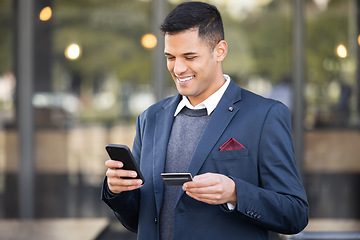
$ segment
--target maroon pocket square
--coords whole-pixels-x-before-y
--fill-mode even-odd
[[[233,138],[230,138],[229,140],[225,142],[221,147],[220,145],[220,151],[226,151],[237,150],[246,149],[242,144]]]

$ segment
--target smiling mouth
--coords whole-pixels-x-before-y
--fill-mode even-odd
[[[180,77],[175,75],[178,81],[181,82],[186,82],[191,80],[195,77],[194,76],[182,77]]]

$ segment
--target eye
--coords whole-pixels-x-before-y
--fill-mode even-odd
[[[166,56],[166,59],[169,61],[174,60],[176,58],[172,56]]]
[[[189,56],[185,58],[187,59],[185,60],[193,60],[198,56]]]

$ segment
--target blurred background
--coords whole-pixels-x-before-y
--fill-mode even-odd
[[[174,0],[60,0],[0,0],[0,239],[43,239],[94,239],[106,239],[114,234],[120,239],[134,239],[136,235],[130,234],[120,226],[108,208],[100,200],[100,190],[105,171],[104,161],[108,158],[104,148],[109,142],[132,146],[137,115],[161,98],[177,93],[167,69],[163,49],[163,37],[158,29],[166,14],[177,4],[184,1]],[[238,85],[264,96],[280,100],[290,108],[293,118],[293,132],[297,162],[308,196],[311,220],[305,232],[360,232],[360,65],[359,61],[360,27],[360,0],[209,0],[205,2],[217,5],[223,17],[226,41],[229,45],[229,53],[224,62],[224,72],[230,75]]]

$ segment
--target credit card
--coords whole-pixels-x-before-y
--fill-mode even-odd
[[[183,185],[185,182],[192,181],[192,177],[191,173],[161,173],[161,175],[165,184],[165,185],[172,186]]]

